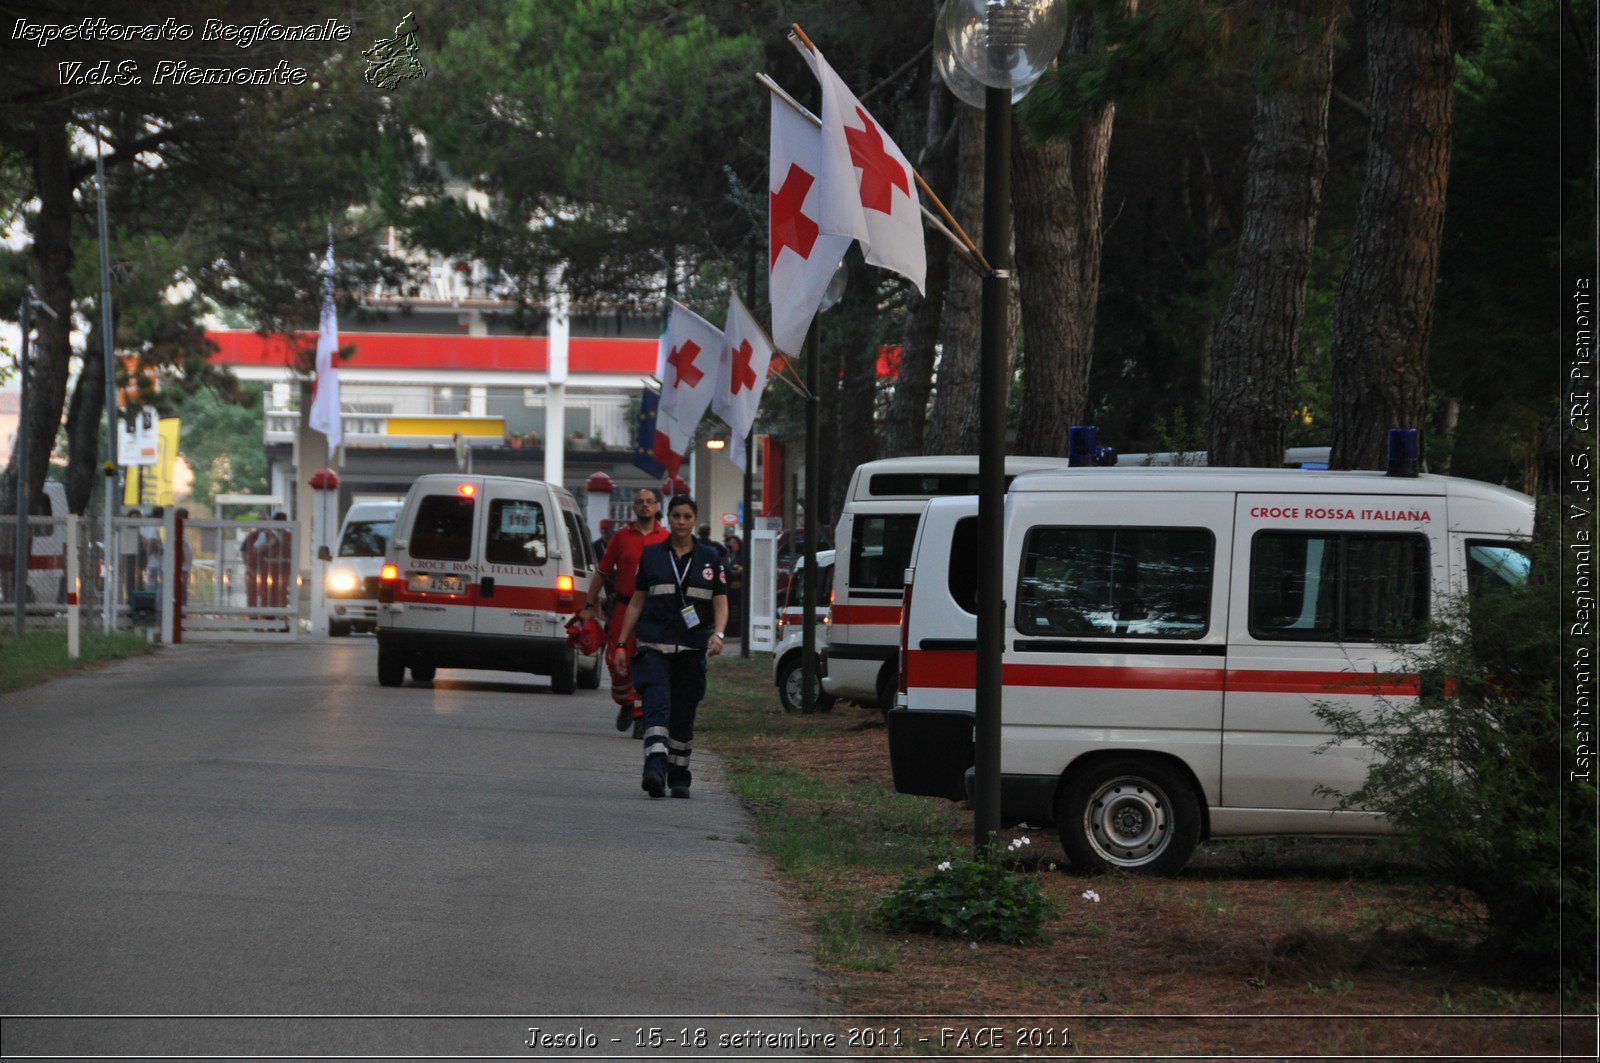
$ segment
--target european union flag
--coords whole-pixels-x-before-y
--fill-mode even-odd
[[[639,409],[639,424],[633,448],[633,464],[653,478],[665,477],[666,469],[654,457],[657,412],[660,395],[653,388],[645,387],[642,391]]]

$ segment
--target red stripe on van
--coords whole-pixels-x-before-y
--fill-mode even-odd
[[[1214,691],[1241,693],[1366,694],[1417,695],[1421,687],[1417,676],[1403,674],[1254,670],[1203,668],[1120,667],[1065,665],[1010,664],[1003,666],[1003,684],[1014,686],[1113,689]],[[975,689],[976,655],[974,651],[914,650],[907,652],[907,686],[940,689]]]
[[[575,611],[575,605],[571,600],[564,605],[560,601],[560,592],[554,587],[509,586],[497,583],[492,596],[486,599],[480,596],[480,587],[476,583],[468,585],[464,594],[432,593],[412,591],[401,582],[395,587],[394,601],[476,607],[569,612]]]
[[[832,624],[899,626],[900,621],[900,605],[883,606],[849,605],[834,603],[832,615]]]
[[[1417,695],[1421,692],[1419,676],[1397,673],[1321,672],[1253,669],[1249,670],[1229,669],[1227,676],[1227,690],[1231,692],[1274,693],[1334,693],[1380,695]]]

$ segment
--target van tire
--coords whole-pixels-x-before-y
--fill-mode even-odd
[[[877,703],[886,721],[888,712],[894,705],[895,697],[898,692],[899,679],[897,666],[892,662],[881,669],[876,686]]]
[[[328,633],[330,637],[348,637],[351,632],[351,623],[347,621],[329,621],[328,628]]]
[[[1062,798],[1057,821],[1063,847],[1071,864],[1084,873],[1119,870],[1148,875],[1174,875],[1185,865],[1199,840],[1201,814],[1197,798],[1189,781],[1181,773],[1158,761],[1128,757],[1099,761],[1076,775],[1070,782]]]
[[[602,672],[604,668],[603,657],[597,655],[594,667],[588,670],[579,669],[577,685],[579,689],[588,690],[600,689]]]
[[[552,691],[557,694],[568,695],[574,694],[578,688],[578,654],[574,648],[568,647],[562,651],[562,657],[551,675]]]
[[[412,664],[410,670],[412,679],[417,682],[432,682],[436,675],[437,667],[432,664]]]
[[[383,687],[398,687],[403,684],[405,676],[405,662],[403,657],[398,651],[386,647],[380,642],[377,667],[378,681]]]
[[[780,704],[786,714],[798,714],[803,711],[802,696],[802,654],[792,652],[780,665],[776,682]]]

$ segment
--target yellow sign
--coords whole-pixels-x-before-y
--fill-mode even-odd
[[[503,416],[481,417],[465,417],[454,415],[434,415],[436,416],[388,417],[386,424],[386,434],[392,436],[427,437],[438,437],[447,442],[456,433],[463,437],[500,439],[505,433]]]
[[[137,466],[126,467],[127,477],[123,501],[125,505],[145,507],[174,505],[174,478],[178,453],[181,422],[180,418],[162,418],[158,426],[158,458],[154,465],[141,468]]]

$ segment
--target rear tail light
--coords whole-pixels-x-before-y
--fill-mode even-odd
[[[909,620],[913,589],[912,570],[908,569],[906,573],[907,577],[903,590],[900,617],[900,642],[898,691],[902,694],[908,694]]]
[[[378,602],[383,603],[392,603],[395,598],[396,585],[399,581],[399,575],[398,566],[391,564],[385,564],[381,569],[378,588]]]
[[[575,605],[574,578],[570,575],[558,575],[556,583],[556,588],[558,592],[558,608],[567,608]]]

